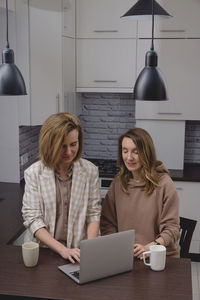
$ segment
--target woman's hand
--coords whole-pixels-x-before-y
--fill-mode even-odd
[[[149,247],[147,245],[145,246],[141,244],[136,244],[138,243],[134,244],[134,257],[136,257],[140,259],[143,259],[142,253],[146,251],[149,251]]]
[[[69,261],[74,264],[76,261],[80,263],[80,249],[76,248],[72,248],[72,249],[65,247],[64,247],[60,253],[61,256],[65,259],[71,260]]]

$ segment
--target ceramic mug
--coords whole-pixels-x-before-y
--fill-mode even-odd
[[[33,267],[37,265],[39,257],[39,244],[35,242],[27,242],[23,244],[22,245],[22,254],[24,263],[26,267]]]
[[[143,260],[145,265],[150,266],[152,270],[156,271],[160,271],[164,270],[166,261],[166,247],[162,245],[153,245],[149,247],[150,251],[143,252]],[[150,262],[148,264],[146,261],[146,255],[147,255],[151,256],[149,258]]]

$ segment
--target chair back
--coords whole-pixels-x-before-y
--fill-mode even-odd
[[[181,248],[180,252],[180,256],[181,258],[185,258],[189,257],[189,250],[192,238],[193,233],[197,222],[196,220],[189,219],[182,217],[180,217],[180,224],[181,234],[179,242],[179,244]]]

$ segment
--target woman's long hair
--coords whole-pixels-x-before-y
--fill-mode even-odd
[[[55,169],[57,165],[60,158],[60,155],[64,139],[72,130],[77,129],[78,133],[79,147],[77,154],[73,161],[77,161],[81,157],[83,148],[83,137],[81,124],[79,119],[75,115],[63,112],[64,113],[60,113],[54,114],[48,117],[41,128],[39,142],[39,150],[40,158],[44,165],[52,169]]]
[[[124,192],[128,194],[128,183],[131,178],[133,178],[133,174],[126,167],[122,157],[122,142],[125,137],[129,138],[133,141],[137,148],[138,154],[142,167],[141,171],[141,175],[145,182],[145,186],[144,190],[146,194],[151,194],[158,185],[159,177],[160,179],[160,174],[156,172],[156,168],[157,162],[156,153],[153,141],[151,137],[147,131],[143,129],[139,128],[134,128],[129,130],[125,133],[120,136],[118,142],[118,158],[117,163],[120,168],[119,176],[120,178],[121,186]]]

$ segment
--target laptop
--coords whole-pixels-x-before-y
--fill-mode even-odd
[[[100,236],[96,238],[85,240],[80,241],[80,263],[71,264],[73,263],[63,265],[57,267],[77,283],[81,284],[114,275],[132,270],[133,266],[133,251],[135,235],[135,230],[129,230],[104,236]]]

